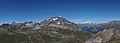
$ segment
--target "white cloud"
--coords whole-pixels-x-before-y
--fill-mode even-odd
[[[72,20],[69,20],[75,23],[79,23],[83,20],[81,19],[76,19]]]
[[[82,23],[92,23],[92,22],[88,20],[89,21],[81,22]]]

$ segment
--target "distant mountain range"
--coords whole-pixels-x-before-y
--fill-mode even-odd
[[[120,28],[119,25],[120,27],[120,21],[118,20],[114,20],[106,23],[97,23],[99,24],[95,23],[86,23],[82,24],[84,23],[80,24],[77,24],[78,26],[82,28],[82,29],[87,31],[91,33],[96,33],[100,31],[105,29],[116,28]]]
[[[72,22],[71,22],[63,17],[59,16],[54,16],[56,17],[52,17],[49,19],[47,19],[39,23],[38,22],[34,22],[30,21],[31,22],[18,23],[14,22],[9,24],[10,23],[7,23],[0,25],[0,43],[120,43],[120,22],[119,20],[115,20],[105,23],[98,23],[100,24],[92,23],[76,24]]]

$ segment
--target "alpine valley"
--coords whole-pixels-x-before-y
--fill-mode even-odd
[[[0,26],[0,43],[120,43],[120,22],[119,20],[115,20],[105,23],[83,23],[85,24],[80,23],[78,24],[71,22],[63,17],[59,16],[54,16],[56,17],[52,17],[49,19],[47,19],[41,22],[35,22],[29,21],[31,22],[18,23],[14,22],[10,23],[5,23],[1,25]]]

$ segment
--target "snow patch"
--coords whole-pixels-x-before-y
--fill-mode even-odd
[[[55,20],[54,21],[58,19],[59,18],[54,18],[51,20]]]
[[[61,22],[57,22],[57,24],[61,24]]]
[[[53,20],[48,21],[51,22]]]

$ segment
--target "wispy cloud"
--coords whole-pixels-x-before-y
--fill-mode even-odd
[[[89,20],[79,19],[70,20],[73,22],[76,23],[87,23],[92,21]]]
[[[79,23],[83,20],[81,19],[75,19],[74,20],[70,20],[70,21],[75,23]]]

